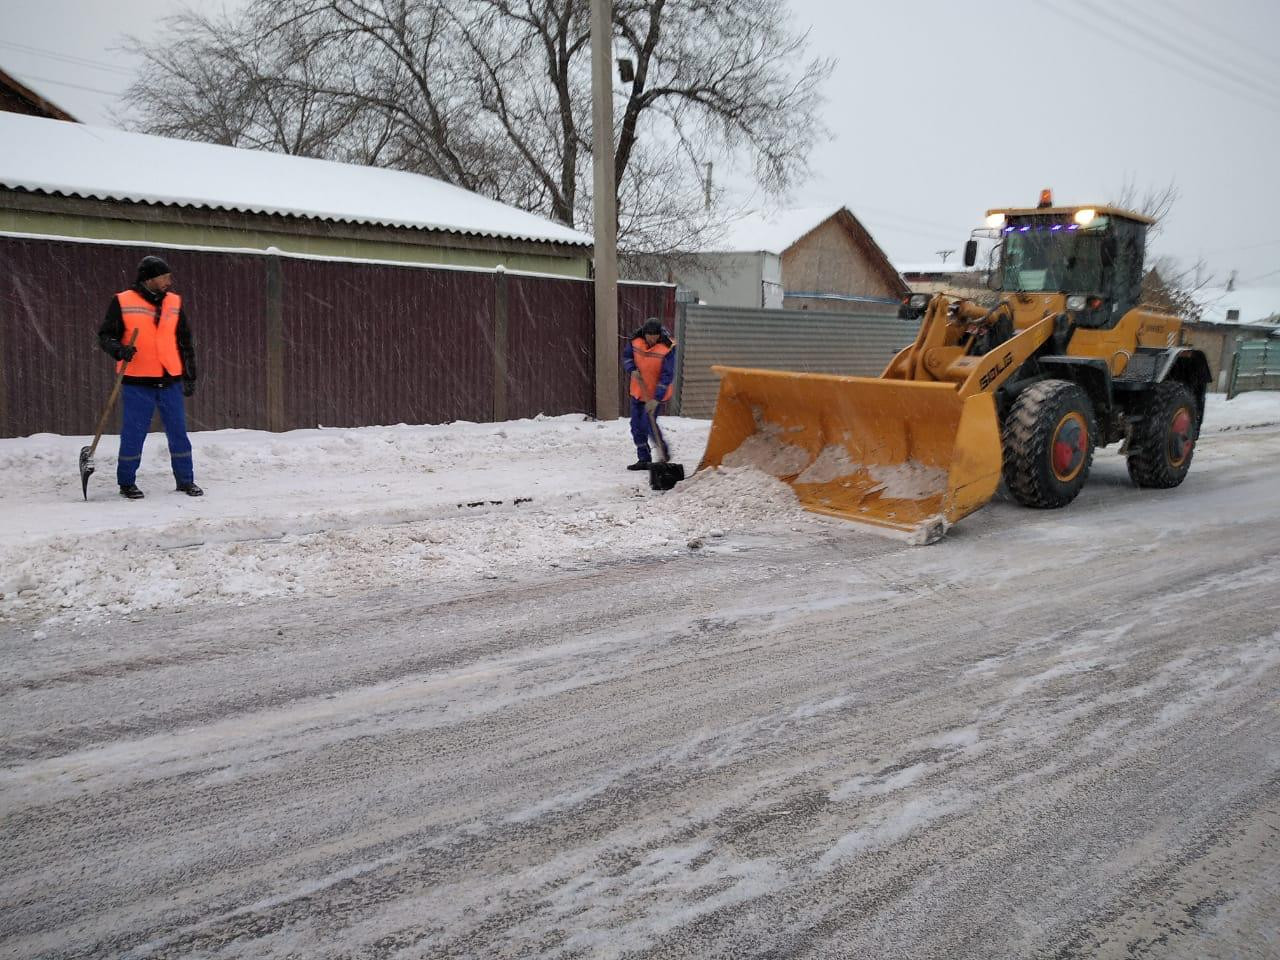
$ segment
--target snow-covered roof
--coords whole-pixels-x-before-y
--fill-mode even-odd
[[[719,241],[709,244],[703,252],[734,252],[751,253],[762,252],[780,255],[824,222],[842,214],[841,222],[855,237],[863,247],[871,263],[880,270],[887,282],[906,290],[900,275],[871,235],[847,206],[813,206],[756,212],[739,217],[727,224]]]
[[[593,243],[589,235],[430,177],[411,173],[168,138],[0,112],[0,186],[70,196],[291,216],[341,222],[424,229],[584,246]]]
[[[1248,324],[1280,323],[1280,291],[1280,287],[1238,287],[1229,291],[1224,287],[1204,287],[1195,295],[1203,308],[1202,321],[1220,323],[1233,322]],[[1228,319],[1229,310],[1239,310],[1238,317]]]
[[[929,263],[895,264],[895,268],[902,274],[950,274],[974,272],[978,272],[978,268],[967,266],[959,258],[954,261],[947,262],[937,261]]]
[[[753,212],[728,223],[721,240],[712,245],[712,250],[722,252],[767,252],[779,255],[803,236],[837,213],[842,207],[824,206]]]

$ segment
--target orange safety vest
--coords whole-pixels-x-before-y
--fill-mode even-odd
[[[116,295],[121,310],[125,331],[121,343],[128,344],[135,330],[139,333],[135,342],[136,353],[125,371],[128,376],[145,377],[180,376],[184,371],[177,344],[176,330],[180,315],[181,299],[177,294],[167,292],[158,308],[135,290],[129,289]],[[124,368],[124,361],[119,361],[116,368],[118,372]]]
[[[631,377],[630,396],[640,400],[651,400],[653,391],[657,388],[664,358],[674,348],[674,340],[671,347],[659,340],[652,348],[648,346],[643,336],[638,336],[631,341],[634,363],[648,390],[642,390],[636,377]],[[669,385],[661,400],[664,402],[670,399],[674,391],[674,383]]]

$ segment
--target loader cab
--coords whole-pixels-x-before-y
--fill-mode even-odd
[[[1065,296],[1065,306],[1078,326],[1103,329],[1111,328],[1140,301],[1145,239],[1150,219],[1129,212],[1103,206],[1095,207],[1044,207],[1033,209],[988,211],[988,224],[999,236],[995,287],[1002,292]]]

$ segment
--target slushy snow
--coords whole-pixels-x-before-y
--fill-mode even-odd
[[[127,502],[117,495],[114,479],[116,436],[103,437],[87,504],[81,497],[76,457],[89,438],[49,435],[0,440],[0,620],[61,622],[270,597],[332,595],[409,583],[431,586],[683,553],[737,534],[763,535],[822,522],[801,511],[790,488],[751,461],[694,474],[710,429],[708,421],[664,418],[675,461],[683,462],[690,478],[665,494],[648,489],[647,474],[623,469],[635,455],[625,421],[596,422],[576,415],[498,423],[299,430],[281,434],[242,430],[194,433],[197,478],[208,494],[195,500],[174,492],[163,433],[150,434],[138,480],[147,499]],[[1280,393],[1249,393],[1230,401],[1210,395],[1204,434],[1280,422]],[[884,494],[908,495],[935,480],[908,466]],[[765,465],[777,468],[779,438],[759,435]],[[846,469],[832,458],[823,468]]]

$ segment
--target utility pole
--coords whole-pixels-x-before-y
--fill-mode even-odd
[[[949,250],[939,250],[934,252],[941,257],[943,264],[945,264],[949,256],[956,251],[948,249]]]
[[[613,115],[612,0],[591,0],[593,159],[595,344],[596,363],[595,378],[596,417],[601,420],[617,418],[619,411],[619,378],[617,289],[615,152],[612,133]]]
[[[706,174],[704,181],[704,188],[705,210],[709,211],[711,207],[712,191],[712,173],[713,165],[711,161],[705,163]]]

